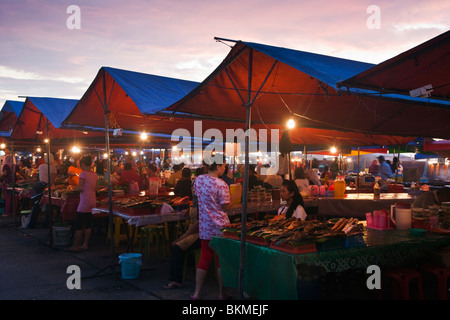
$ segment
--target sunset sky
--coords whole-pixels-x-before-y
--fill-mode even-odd
[[[23,100],[17,96],[39,96],[80,99],[101,67],[106,66],[189,80],[202,81],[213,71],[228,53],[230,48],[214,40],[215,36],[225,38],[255,42],[373,63],[379,63],[440,34],[450,29],[450,1],[431,1],[403,0],[396,1],[376,0],[341,1],[305,0],[230,0],[224,1],[176,0],[0,0],[0,107],[7,100]],[[71,4],[80,7],[80,29],[69,29],[66,21],[73,15],[66,11]],[[374,15],[366,11],[371,4],[379,7],[379,28],[368,28],[367,21]]]

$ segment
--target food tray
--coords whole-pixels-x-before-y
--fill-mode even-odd
[[[147,215],[152,214],[151,209],[149,206],[143,207],[139,207],[135,208],[131,207],[127,207],[113,206],[113,210],[127,215],[137,216],[138,215]]]
[[[434,229],[430,229],[431,232],[441,234],[450,234],[450,230],[448,229],[432,228]]]
[[[265,239],[261,237],[247,235],[246,237],[246,241],[250,243],[251,243],[264,246],[270,246],[270,241]]]
[[[343,237],[334,237],[336,238],[331,238],[324,241],[318,242],[316,242],[316,246],[318,251],[328,251],[340,249],[344,248],[344,244],[345,240]]]
[[[240,236],[237,233],[228,231],[224,231],[223,233],[223,237],[236,240],[240,240]]]
[[[288,243],[276,244],[276,243],[272,241],[270,245],[270,248],[284,252],[288,253],[301,254],[317,252],[316,244],[314,243],[306,244],[298,246],[294,246]]]
[[[346,248],[361,247],[366,246],[366,244],[364,240],[363,235],[359,234],[360,235],[355,235],[346,237],[344,243],[344,247]]]

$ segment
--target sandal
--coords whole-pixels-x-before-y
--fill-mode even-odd
[[[173,283],[169,283],[169,284],[162,286],[162,288],[167,290],[176,289],[182,288],[182,285],[178,285]]]

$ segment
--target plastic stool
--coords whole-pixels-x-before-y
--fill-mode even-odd
[[[132,232],[132,228],[131,226],[127,226],[120,217],[113,217],[113,221],[114,227],[113,231],[114,241],[114,246],[119,246],[120,242],[123,241],[127,241],[128,239],[126,232],[122,232],[121,228],[122,224],[124,227],[128,227],[128,233],[131,237]],[[110,231],[111,231],[108,226],[107,240],[106,243],[108,244],[110,240]],[[135,233],[135,236],[133,240],[133,242],[137,240],[137,236]]]
[[[144,257],[149,257],[149,250],[151,239],[153,236],[156,242],[157,250],[157,254],[160,255],[161,251],[161,245],[163,250],[163,256],[165,257],[167,256],[166,251],[166,233],[165,235],[166,228],[161,225],[148,225],[141,228],[140,237],[140,249],[143,253]],[[145,245],[145,249],[143,252],[142,250]]]
[[[438,297],[439,300],[447,300],[448,288],[447,282],[449,277],[450,277],[450,269],[448,268],[438,266],[429,264],[421,266],[421,270],[424,272],[430,273],[434,275],[435,276],[437,281]]]
[[[418,287],[418,298],[423,301],[424,297],[423,290],[423,285],[422,276],[420,272],[414,269],[410,268],[393,268],[385,272],[385,275],[393,280],[393,288],[394,292],[393,297],[394,299],[409,300],[410,298],[410,287],[411,281],[416,280]],[[380,291],[380,298],[381,296],[381,289]]]

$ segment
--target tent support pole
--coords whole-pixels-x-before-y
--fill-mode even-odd
[[[47,135],[46,133],[47,143],[47,166],[48,188],[48,208],[49,230],[49,239],[50,247],[53,247],[53,229],[52,231],[53,225],[53,219],[52,202],[51,198],[52,198],[51,184],[52,182],[51,178],[50,161],[50,149],[49,128],[49,122],[47,118],[46,121],[46,127]]]
[[[12,181],[12,211],[15,222],[16,220],[16,214],[17,216],[16,210],[15,189],[16,179],[15,170],[16,172],[15,164],[14,145],[13,141],[11,144],[11,153],[12,165],[11,163],[12,178],[11,183]],[[6,192],[5,194],[7,194],[7,189]]]
[[[112,199],[111,176],[111,169],[110,148],[109,139],[108,116],[108,108],[106,94],[106,78],[105,73],[107,72],[103,70],[103,105],[105,121],[105,138],[107,158],[107,172],[108,194],[109,220],[109,230],[111,230],[110,235],[111,259],[111,271],[114,279],[116,279],[115,266],[114,240],[114,235],[112,231],[113,229],[113,220]]]
[[[360,166],[360,148],[358,145],[357,161],[357,174],[356,183],[357,181],[356,187],[357,185],[357,190],[359,190],[360,186],[359,172]]]
[[[307,166],[306,166],[307,164],[307,158],[306,149],[306,145],[304,145],[303,152],[303,163],[302,168],[303,166],[306,170]]]
[[[245,147],[244,177],[243,184],[242,206],[241,227],[240,252],[239,278],[238,287],[238,291],[239,299],[244,299],[244,270],[245,262],[246,232],[247,213],[249,176],[249,139],[251,120],[251,101],[252,75],[253,53],[253,49],[249,47],[249,58],[248,81],[248,88],[246,110],[246,124]]]
[[[395,170],[396,170],[395,175],[395,181],[397,184],[398,180],[398,169],[400,161],[400,145],[398,145],[398,162],[397,162]]]

